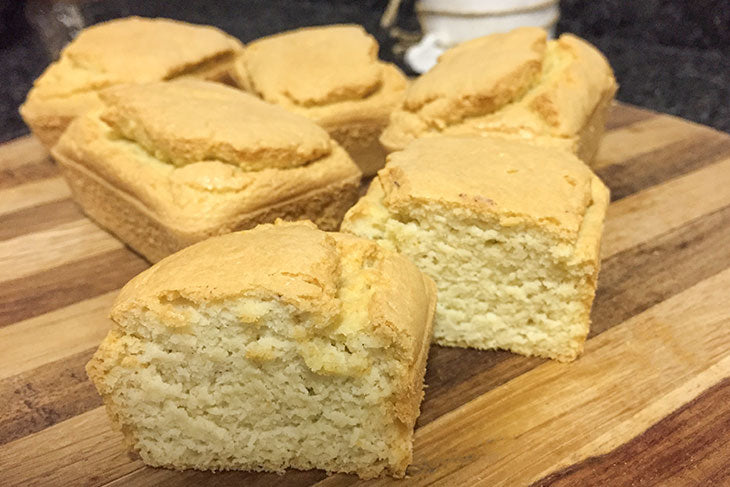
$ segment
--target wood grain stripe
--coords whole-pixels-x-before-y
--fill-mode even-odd
[[[74,485],[100,485],[112,479],[118,478],[143,466],[140,460],[131,460],[122,445],[119,434],[109,429],[109,422],[103,407],[79,415],[39,432],[0,446],[0,469],[3,473],[5,486]]]
[[[619,164],[626,164],[640,156],[657,150],[665,146],[669,143],[700,137],[717,137],[721,138],[725,135],[715,131],[708,127],[687,122],[668,115],[659,114],[642,121],[609,131],[604,135],[593,165],[594,169],[600,169],[604,167]]]
[[[0,397],[5,398],[0,403],[0,445],[36,432],[102,405],[102,401],[92,383],[88,380],[84,367],[97,348],[94,347],[56,361],[47,360],[40,367],[0,381]]]
[[[50,159],[47,151],[43,146],[38,139],[32,136],[25,136],[3,144],[0,153],[0,171],[11,170],[18,168],[24,165],[33,165]]]
[[[647,120],[660,115],[660,114],[645,109],[641,109],[633,106],[618,102],[614,102],[613,106],[611,107],[609,116],[606,122],[605,129],[608,132],[639,122]]]
[[[0,216],[0,241],[18,237],[30,233],[46,231],[58,225],[67,223],[85,218],[77,205],[69,198],[34,206]]]
[[[2,190],[0,201],[0,216],[22,209],[70,197],[70,191],[64,180],[60,177],[54,177],[37,181],[23,184]]]
[[[0,241],[0,266],[6,270],[0,278],[0,285],[5,281],[15,280],[61,265],[79,261],[86,258],[122,248],[122,243],[87,219],[81,219],[58,225],[48,230],[29,234],[11,239]]]
[[[116,290],[97,297],[78,302],[71,305],[0,329],[0,380],[31,371],[47,362],[57,362],[67,356],[97,347],[113,324],[108,316],[110,308],[117,294]]]
[[[56,165],[46,159],[37,162],[0,170],[0,190],[39,180],[51,178],[59,176],[59,171]]]
[[[691,172],[716,162],[727,158],[730,151],[730,137],[722,136],[712,132],[705,135],[669,143],[654,151],[643,154],[630,161],[603,167],[596,171],[599,177],[604,180],[611,190],[612,201],[616,201],[650,187],[668,180]],[[662,164],[657,164],[656,160],[661,160]]]
[[[693,485],[699,486],[730,485],[730,465],[727,452],[727,439],[730,435],[730,380],[728,377],[650,428],[646,432],[607,454],[589,459],[548,476],[536,483],[534,487],[564,487],[592,485]]]
[[[570,365],[548,362],[479,397],[422,428],[416,432],[414,464],[409,471],[412,484],[425,485],[434,482],[444,485],[524,485],[576,461],[575,452],[607,432],[617,430],[639,412],[692,381],[694,377],[720,363],[723,374],[728,374],[730,334],[730,308],[723,306],[727,299],[726,290],[730,284],[730,270],[726,270],[589,341],[585,356]],[[358,484],[351,476],[337,475],[317,484],[329,486]],[[368,485],[385,485],[388,480],[379,480]],[[701,389],[708,389],[714,383],[705,383]],[[715,379],[718,374],[710,374],[707,379]],[[683,333],[689,328],[693,334]]]
[[[609,206],[604,228],[604,236],[601,255],[603,259],[652,239],[667,231],[678,227],[705,214],[710,213],[730,204],[730,157],[722,161],[684,176],[673,179],[618,201]]]
[[[728,268],[730,264],[730,248],[727,244],[730,238],[730,205],[680,228],[666,233],[652,241],[616,255],[604,263],[599,278],[599,292],[594,303],[590,336],[594,336],[693,285]]]
[[[133,277],[150,266],[145,260],[125,248],[121,248],[103,254],[99,254],[79,262],[73,262],[61,265],[24,278],[0,283],[0,327],[49,312],[56,309],[118,289]]]

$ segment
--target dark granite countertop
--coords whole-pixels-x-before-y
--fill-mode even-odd
[[[642,2],[563,0],[561,4],[562,16],[557,30],[574,32],[597,45],[609,58],[621,86],[617,98],[621,101],[672,114],[730,132],[730,9],[725,0],[698,0],[693,2],[649,0]],[[215,25],[246,41],[299,26],[349,22],[361,24],[381,41],[381,57],[402,64],[402,59],[392,53],[394,41],[378,24],[387,2],[383,0],[302,0],[295,2],[282,0],[161,2],[134,0],[104,0],[81,4],[80,11],[88,24],[125,15],[159,16]],[[29,133],[17,111],[32,83],[51,60],[37,33],[28,23],[20,1],[0,3],[0,142]],[[403,0],[398,25],[405,30],[414,31],[419,28],[413,12],[413,0]]]

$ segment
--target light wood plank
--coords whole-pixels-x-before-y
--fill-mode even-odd
[[[135,276],[149,267],[147,262],[127,248],[119,248],[111,251],[92,255],[86,258],[59,265],[24,278],[0,282],[0,328],[10,325],[119,289]]]
[[[694,219],[724,207],[730,204],[730,158],[686,175],[673,179],[613,203],[609,207],[605,223],[601,256],[603,260],[617,253],[647,242],[672,229],[677,228]]]
[[[112,321],[108,318],[109,310],[119,291],[113,291],[91,299],[85,300],[55,311],[8,326],[0,329],[0,379],[16,375],[47,363],[53,362],[98,345],[112,326]]]
[[[442,406],[416,434],[416,453],[410,479],[398,485],[524,484],[566,466],[625,443],[730,374],[730,279],[724,242],[730,205],[730,139],[713,130],[668,116],[624,112],[621,106],[613,129],[608,131],[598,158],[599,173],[614,187],[617,202],[609,207],[602,256],[606,260],[602,280],[605,305],[596,308],[599,335],[588,341],[586,354],[574,364],[562,365],[515,357],[483,367],[467,385],[458,369],[430,390],[441,392]],[[5,285],[4,322],[0,322],[0,380],[19,408],[5,408],[5,442],[0,448],[0,485],[96,485],[111,482],[115,485],[306,485],[323,477],[323,472],[289,473],[283,476],[234,473],[222,475],[150,469],[127,457],[101,409],[97,409],[90,384],[73,380],[83,376],[83,363],[111,325],[106,315],[116,290],[140,265],[135,258],[119,258],[121,244],[106,252],[94,240],[97,226],[74,234],[72,219],[8,234],[7,241],[26,238],[0,250],[0,282]],[[48,216],[40,205],[56,203],[52,185],[63,182],[45,169],[46,152],[34,138],[28,137],[4,145],[0,151],[0,170],[14,170],[0,191],[0,221],[22,226],[22,219]],[[59,228],[70,233],[51,242],[32,239],[31,232],[52,233]],[[477,362],[479,355],[461,353],[453,357],[462,369]],[[338,476],[324,480],[321,484],[350,485],[354,477]],[[469,395],[463,392],[485,380],[493,384]],[[82,235],[80,251],[62,243]],[[691,471],[677,470],[688,476],[665,476],[678,482],[691,478]],[[114,280],[108,277],[112,269],[124,269]],[[15,261],[2,252],[21,252]],[[36,318],[27,316],[66,306]],[[21,395],[14,394],[15,384],[24,388]],[[6,282],[5,275],[22,277]],[[68,289],[70,279],[80,284]],[[651,275],[652,284],[640,275]],[[74,382],[79,390],[65,386]]]
[[[25,235],[0,242],[0,282],[16,279],[63,264],[76,261],[116,249],[121,248],[125,245],[87,219],[84,218],[56,226],[48,230]]]
[[[607,454],[590,458],[544,477],[531,487],[583,487],[587,485],[644,486],[674,486],[681,487],[730,485],[730,467],[728,463],[727,440],[730,434],[730,379],[726,378],[700,395],[695,399],[679,408],[630,441],[616,448]]]
[[[647,425],[652,425],[660,419],[665,417],[693,398],[697,397],[711,386],[722,381],[727,377],[730,370],[730,356],[727,356],[709,368],[692,377],[687,381],[642,409],[611,430],[605,432],[565,459],[568,465],[576,463],[586,458],[609,452],[622,444],[627,440],[636,436],[645,430]],[[549,471],[559,470],[556,468]]]
[[[715,132],[708,127],[692,123],[667,115],[658,115],[647,120],[635,123],[621,128],[606,132],[600,146],[594,162],[592,166],[596,169],[615,164],[624,163],[634,157],[654,151],[678,140],[688,139],[703,134],[709,134]]]
[[[0,191],[0,216],[8,214],[23,209],[54,201],[61,200],[70,197],[70,191],[63,178],[58,176],[39,181],[22,184]]]
[[[131,460],[123,448],[120,435],[110,429],[108,419],[103,407],[100,407],[41,431],[0,447],[0,469],[5,487],[16,486],[28,487],[42,485],[99,485],[106,479],[119,477],[141,467],[143,462]]]
[[[45,160],[49,157],[49,153],[36,137],[30,135],[29,136],[21,137],[0,145],[0,171],[14,169],[23,165],[30,164],[36,164]]]
[[[624,442],[657,420],[677,402],[686,402],[730,373],[730,308],[721,305],[726,302],[730,276],[727,270],[652,308],[588,342],[586,355],[572,364],[547,363],[474,400],[417,431],[414,464],[410,471],[412,485],[425,485],[431,482],[459,484],[479,478],[490,485],[511,484],[524,485],[576,460],[576,452],[586,455],[601,453],[600,449],[612,445],[604,440],[606,434],[616,428],[617,436],[611,442]],[[96,427],[87,429],[77,439],[80,445],[95,444],[94,454],[89,463],[106,458],[92,472],[99,481],[113,481],[117,472],[126,471],[126,460],[113,454],[119,447],[118,438],[110,434],[106,423],[95,416]],[[0,457],[21,460],[39,444],[48,444],[59,435],[76,427],[75,418],[0,448]],[[44,474],[68,463],[64,457],[76,458],[79,452],[62,448],[46,453],[40,471]],[[134,474],[135,481],[144,484],[148,479],[175,478],[176,473],[145,469]],[[338,474],[317,485],[351,485],[355,478]],[[25,478],[21,469],[10,470],[10,485]],[[78,469],[91,474],[91,467],[82,464]],[[391,479],[383,479],[371,485],[387,485]],[[83,482],[83,477],[73,476],[73,480]]]
[[[637,123],[659,115],[658,113],[631,105],[620,102],[614,100],[611,105],[605,128],[607,132],[635,123]]]
[[[426,485],[434,482],[460,486],[466,482],[484,485],[526,485],[587,456],[603,453],[602,448],[625,442],[661,418],[679,396],[686,402],[730,373],[730,307],[726,306],[730,284],[730,270],[726,270],[589,341],[584,356],[572,364],[547,363],[474,400],[420,429],[416,434],[414,464],[410,471],[412,485]],[[339,475],[325,480],[318,485],[352,485],[353,477]],[[609,443],[604,439],[611,431],[616,435]],[[380,480],[371,485],[387,485],[390,480]],[[658,404],[669,398],[668,405]]]

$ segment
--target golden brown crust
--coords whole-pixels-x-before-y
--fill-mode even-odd
[[[232,213],[230,219],[221,225],[200,230],[170,227],[137,199],[86,168],[68,159],[59,158],[58,162],[63,174],[71,189],[74,198],[87,215],[151,262],[156,262],[171,254],[208,237],[251,228],[259,224],[273,221],[277,218],[292,220],[309,219],[323,230],[332,231],[337,230],[346,212],[357,200],[361,180],[358,176],[324,186],[258,210],[239,214]]]
[[[412,83],[405,96],[404,109],[416,113],[429,125],[454,124],[468,117],[492,112],[520,98],[529,90],[539,77],[546,48],[546,32],[536,28],[521,28],[508,33],[485,36],[462,43],[444,53],[432,69]]]
[[[305,107],[328,104],[340,101],[365,98],[380,88],[383,83],[380,64],[377,60],[378,45],[375,39],[366,33],[362,27],[354,25],[335,25],[331,26],[300,29],[263,38],[250,43],[243,52],[242,59],[252,90],[269,102],[280,104],[292,104]]]
[[[593,186],[606,188],[581,161],[567,152],[537,147],[520,140],[507,140],[502,138],[466,136],[460,137],[441,136],[419,139],[410,144],[406,150],[390,154],[387,166],[378,173],[377,179],[383,193],[383,203],[392,210],[405,209],[414,202],[438,202],[448,207],[465,208],[487,218],[497,218],[502,226],[529,224],[543,227],[562,239],[575,242],[583,228],[585,211],[593,202]],[[603,217],[596,227],[599,237]]]
[[[49,66],[36,81],[21,109],[21,114],[36,135],[49,147],[53,145],[70,122],[85,111],[98,105],[97,91],[116,84],[150,82],[188,76],[216,80],[228,78],[232,63],[243,47],[238,40],[213,27],[196,25],[165,19],[152,19],[130,17],[97,24],[82,31],[76,39],[64,49],[59,60]]]
[[[301,29],[260,39],[248,45],[234,67],[234,75],[239,86],[287,109],[305,116],[325,128],[335,140],[347,150],[366,175],[374,174],[384,163],[384,150],[378,139],[388,122],[390,113],[400,104],[407,85],[407,80],[401,71],[392,64],[377,61],[377,42],[359,26],[351,24]]]
[[[593,147],[603,128],[601,124],[609,102],[616,90],[616,83],[609,65],[599,51],[585,41],[566,33],[554,41],[547,41],[543,30],[535,28],[520,28],[509,33],[487,36],[464,43],[444,53],[435,67],[420,78],[408,89],[403,107],[392,114],[390,123],[380,139],[389,151],[400,150],[416,138],[440,134],[489,134],[511,138],[523,138],[536,144],[567,149],[590,160],[594,152]]]
[[[216,160],[249,171],[255,171],[267,168],[290,168],[302,166],[328,155],[331,151],[331,140],[326,131],[303,118],[241,91],[216,83],[189,79],[164,83],[160,82],[140,85],[124,85],[110,88],[99,93],[104,106],[100,117],[119,137],[134,141],[161,161],[180,167],[203,161]]]
[[[411,435],[420,414],[420,408],[424,395],[424,380],[429,349],[429,345],[431,340],[437,300],[437,291],[435,282],[423,274],[424,285],[431,297],[427,308],[421,309],[426,312],[427,322],[420,339],[420,350],[416,356],[410,371],[411,375],[404,382],[401,394],[395,399],[394,412],[405,437]],[[391,475],[402,478],[405,474],[407,466],[412,462],[412,451],[409,451],[398,466],[390,471]]]
[[[366,194],[346,215],[341,227],[342,231],[372,238],[389,248],[397,249],[415,258],[424,271],[430,273],[439,283],[446,309],[463,309],[466,317],[463,321],[450,320],[445,312],[437,324],[436,343],[451,346],[486,348],[502,346],[514,352],[569,361],[575,359],[582,349],[590,324],[590,311],[596,287],[603,223],[610,198],[609,190],[587,166],[569,152],[539,147],[517,140],[479,136],[440,136],[417,139],[404,150],[389,155],[388,163],[371,183]],[[490,249],[488,236],[495,230],[506,235],[520,234],[517,245],[536,246],[539,254],[515,252],[516,262],[505,262],[505,269],[520,268],[522,258],[527,266],[542,260],[542,251],[568,273],[562,276],[574,285],[577,293],[565,306],[578,306],[564,324],[570,331],[558,347],[548,348],[528,340],[493,342],[479,339],[477,327],[472,338],[455,333],[449,336],[437,326],[458,328],[460,323],[470,324],[470,316],[482,316],[482,312],[473,313],[480,300],[471,301],[467,308],[460,307],[464,292],[455,295],[450,289],[472,289],[476,292],[494,293],[508,271],[496,270],[493,284],[490,263],[490,275],[475,278],[476,269],[483,267],[473,253],[482,251],[482,241]],[[462,288],[459,275],[443,279],[444,262],[452,259],[470,266]],[[544,278],[548,289],[561,281],[536,273],[537,282]],[[517,279],[533,284],[529,272]],[[509,260],[510,249],[495,261]],[[483,287],[473,285],[484,278]],[[508,307],[505,317],[514,315]],[[506,292],[494,296],[511,296]]]
[[[173,251],[208,236],[255,225],[264,219],[311,217],[333,229],[345,208],[355,197],[360,174],[344,150],[328,139],[326,133],[311,122],[231,88],[200,81],[177,81],[112,89],[116,100],[110,111],[90,112],[76,120],[53,149],[53,154],[63,168],[79,201],[90,215],[95,216],[114,233],[124,237],[126,227],[134,228],[134,215],[142,216],[149,226],[158,229],[147,238],[140,235],[127,242],[153,261]],[[172,117],[178,110],[175,106],[192,98],[191,87],[197,90],[207,86],[219,98],[198,103],[199,119],[208,122],[218,138],[206,139],[200,131],[206,129],[196,122],[188,127],[185,119]],[[328,154],[302,165],[311,155],[304,140],[301,147],[294,147],[286,140],[279,146],[277,136],[252,139],[246,137],[257,130],[277,133],[281,122],[282,133],[314,134],[316,150],[326,144]],[[132,101],[126,110],[141,109],[134,116],[124,120],[125,112],[115,112],[118,106],[124,106],[129,94],[140,100],[161,91],[170,96],[159,98],[167,102],[155,106],[154,116],[147,120],[143,102]],[[284,160],[278,167],[244,170],[257,155],[263,160],[271,160],[289,154],[295,163]],[[114,207],[105,204],[98,188],[99,180],[119,191]],[[209,118],[203,112],[221,114],[220,104],[240,108],[228,118]],[[131,127],[123,133],[101,119],[105,116],[116,122],[131,120]],[[180,166],[169,164],[155,156],[158,152],[176,160]],[[168,139],[164,125],[165,119],[173,125]],[[222,154],[225,158],[196,160],[208,154],[214,156]],[[266,123],[248,132],[246,126],[251,123]],[[243,157],[226,147],[225,143],[239,150]],[[139,137],[143,143],[126,137]],[[253,121],[250,112],[257,112]]]
[[[244,296],[281,301],[316,317],[314,321],[321,324],[338,322],[343,314],[356,314],[354,310],[342,308],[359,304],[338,299],[341,283],[341,260],[356,257],[355,267],[364,273],[373,295],[366,305],[368,320],[354,324],[340,325],[339,333],[364,333],[376,335],[398,349],[412,365],[418,363],[423,349],[427,349],[430,338],[428,327],[436,301],[435,285],[406,258],[384,249],[371,241],[348,235],[321,231],[311,222],[284,222],[280,220],[273,224],[262,224],[251,230],[214,237],[193,245],[165,258],[127,283],[120,292],[111,310],[111,316],[118,325],[123,323],[124,314],[131,309],[148,309],[167,319],[163,320],[171,328],[180,323],[169,303],[178,297],[195,304],[220,301]]]

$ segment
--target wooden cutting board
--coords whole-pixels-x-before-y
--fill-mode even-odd
[[[593,327],[583,356],[571,365],[505,353],[433,347],[428,364],[427,390],[415,436],[414,461],[404,485],[692,485],[730,485],[730,172],[730,136],[693,123],[623,105],[614,107],[596,169],[613,191],[605,229],[602,271],[593,313]],[[148,264],[79,213],[57,171],[35,139],[27,137],[0,146],[0,486],[31,485],[351,485],[357,480],[351,476],[327,476],[320,471],[273,474],[179,472],[148,468],[123,452],[119,435],[111,431],[99,398],[82,368],[111,325],[106,315],[118,289]],[[394,482],[386,479],[370,482],[373,486]]]

